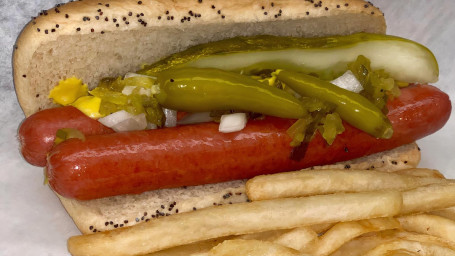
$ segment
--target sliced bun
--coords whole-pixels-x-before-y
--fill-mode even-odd
[[[339,1],[335,0],[315,1],[291,0],[234,0],[230,1],[214,0],[146,0],[113,0],[109,1],[85,0],[65,4],[43,12],[26,26],[17,41],[13,57],[14,79],[19,102],[26,116],[54,105],[47,95],[59,80],[74,76],[80,78],[93,89],[101,77],[118,76],[139,69],[141,64],[155,62],[164,57],[194,45],[233,37],[264,34],[286,36],[312,37],[350,34],[358,32],[385,33],[386,27],[382,12],[370,3],[361,0]],[[192,187],[152,191],[137,195],[126,195],[87,201],[79,201],[60,197],[62,203],[82,233],[91,233],[130,225],[175,213],[195,210],[217,204],[235,203],[247,200],[244,190],[244,181],[229,182]],[[336,168],[377,169],[415,167],[420,159],[416,144],[411,144],[388,152],[357,160],[330,166]],[[326,167],[313,167],[317,169]]]
[[[65,4],[43,12],[26,26],[17,41],[13,57],[14,79],[19,102],[26,116],[53,105],[48,96],[50,89],[56,85],[59,80],[73,76],[80,78],[93,89],[101,77],[124,75],[126,72],[138,70],[141,64],[154,62],[173,53],[184,50],[190,46],[231,37],[263,34],[310,37],[349,34],[357,32],[384,33],[386,28],[383,14],[370,3],[359,0],[342,1],[332,0],[317,1],[287,0],[266,1],[262,0],[233,0],[229,1],[215,0],[149,0],[145,1],[133,0],[113,0],[109,1],[85,0]]]
[[[81,232],[85,234],[128,226],[156,218],[161,218],[171,214],[191,211],[215,205],[244,202],[248,200],[245,191],[245,180],[240,180],[228,182],[190,187],[158,190],[146,192],[138,195],[125,195],[86,201],[80,201],[59,196],[61,201]],[[350,161],[342,162],[333,165],[312,167],[312,169],[370,169],[391,171],[416,167],[420,160],[420,151],[416,143],[412,143],[392,150],[379,153]]]

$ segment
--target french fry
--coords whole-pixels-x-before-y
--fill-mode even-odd
[[[278,230],[274,230],[235,236],[231,236],[212,239],[179,246],[148,254],[145,256],[198,256],[208,252],[215,246],[227,240],[237,239],[240,240],[253,240],[268,241],[298,250],[303,246],[318,236],[310,227],[299,227],[301,228]],[[293,245],[298,248],[292,247]]]
[[[310,251],[303,251],[309,253],[313,255],[323,256],[328,255],[335,251],[344,244],[354,238],[366,233],[377,231],[396,229],[400,228],[400,223],[396,219],[390,218],[379,218],[377,219],[373,219],[339,223],[330,229],[324,234]]]
[[[455,221],[455,207],[449,207],[449,208],[433,211],[429,214],[431,214],[443,217]]]
[[[255,233],[244,234],[242,235],[236,236],[235,239],[246,240],[255,240],[268,241],[272,241],[278,238],[282,235],[286,233],[291,231],[293,229],[284,229],[280,230],[273,230]]]
[[[400,192],[392,191],[327,195],[300,198],[291,198],[218,206],[170,216],[128,227],[115,230],[87,235],[71,237],[68,241],[68,249],[73,256],[84,255],[137,255],[151,253],[172,247],[225,236],[267,231],[267,230],[286,229],[310,225],[393,216],[399,213],[402,207],[402,198]]]
[[[436,178],[445,179],[444,175],[437,170],[433,169],[421,168],[411,168],[407,169],[404,169],[393,171],[393,173],[404,175],[409,175],[417,177],[421,177]]]
[[[373,249],[381,244],[392,241],[396,238],[386,235],[390,232],[379,232],[381,233],[376,233],[358,237],[344,244],[334,252],[330,256],[363,256],[367,252]]]
[[[144,255],[145,256],[200,256],[206,254],[214,247],[220,243],[224,241],[229,239],[233,239],[235,237],[229,236],[230,237],[225,237],[212,239],[184,245],[174,247],[160,251]]]
[[[389,233],[390,238],[391,237],[401,239],[425,243],[429,243],[448,248],[454,251],[455,251],[455,243],[435,236],[424,234],[417,233],[413,232],[403,231],[393,231]]]
[[[413,213],[420,213],[433,211],[455,206],[455,182],[451,182],[443,184],[435,184],[417,188],[412,190],[406,191],[402,193],[403,197],[403,208],[401,211],[401,215],[405,215]]]
[[[388,173],[380,171],[350,170],[318,170],[316,171],[300,171],[258,176],[251,179],[246,183],[246,191],[249,199],[255,201],[279,198],[295,197],[317,195],[345,192],[359,192],[385,190],[407,190],[430,184],[434,184],[447,183],[444,179],[428,177],[418,177],[407,175],[403,175],[396,173]]]
[[[437,246],[435,254],[404,254],[407,255],[446,255],[446,254],[438,254],[438,252],[449,252],[454,251],[453,244],[440,238],[428,235],[394,230],[387,230],[385,231],[370,233],[356,238],[348,242],[339,248],[338,250],[331,254],[331,256],[361,256],[365,255],[369,252],[373,255],[401,255],[399,254],[391,253],[399,248],[400,243],[392,244],[397,241],[407,241],[411,243],[401,243],[401,245],[406,246],[409,248],[416,248],[409,245],[417,246],[422,243],[427,246],[425,250],[422,250],[422,253],[428,251],[428,248],[432,248],[432,246]],[[385,253],[385,249],[389,250],[391,251],[386,251],[391,254]],[[384,245],[384,248],[379,246]],[[452,255],[454,254],[447,254]]]
[[[299,227],[301,228],[296,228],[285,233],[280,236],[272,241],[273,243],[277,244],[294,249],[298,251],[302,251],[309,248],[314,246],[314,245],[318,239],[318,235],[315,231],[308,227]]]
[[[413,241],[402,239],[398,239],[380,245],[373,249],[365,253],[365,256],[375,256],[392,255],[396,255],[396,253],[401,253],[402,256],[404,251],[406,254],[403,255],[424,255],[431,256],[435,255],[442,256],[454,256],[455,252],[449,248],[436,244],[430,243]]]
[[[268,231],[235,236],[231,236],[212,239],[179,246],[148,254],[144,256],[198,256],[209,252],[212,248],[226,240],[230,240],[234,239],[239,240],[256,240],[273,242],[297,250],[301,250],[304,246],[313,242],[318,236],[316,232],[309,227],[299,227],[301,228]]]
[[[227,240],[212,249],[209,254],[211,256],[228,256],[237,255],[260,256],[278,256],[276,255],[285,256],[306,256],[293,249],[267,241],[251,240]]]
[[[254,233],[236,236],[235,239],[246,240],[255,240],[268,241],[288,247],[296,250],[300,250],[307,246],[318,238],[318,234],[312,228],[308,227],[300,227],[292,229],[278,230],[267,231],[258,233]]]
[[[412,215],[400,217],[399,216],[398,220],[401,224],[404,230],[424,234],[432,235],[455,243],[455,221],[438,216],[434,215],[424,214],[417,215]]]
[[[326,224],[322,224],[307,226],[316,232],[318,234],[324,233],[325,232],[331,228],[338,223],[330,223]]]

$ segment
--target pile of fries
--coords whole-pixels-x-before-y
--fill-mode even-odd
[[[392,172],[349,170],[334,170],[300,171],[255,177],[247,182],[246,191],[251,202],[228,205],[215,206],[191,212],[178,214],[129,227],[93,234],[73,237],[68,240],[69,251],[74,255],[196,255],[200,256],[237,255],[337,255],[455,255],[455,181],[446,179],[438,171],[429,169],[409,169]]]

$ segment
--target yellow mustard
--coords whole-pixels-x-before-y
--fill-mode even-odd
[[[88,95],[88,89],[86,84],[83,84],[81,80],[74,77],[63,80],[61,80],[57,86],[56,86],[50,91],[49,98],[52,98],[54,102],[64,106],[71,104],[77,100],[80,97]]]
[[[84,97],[79,97],[72,105],[88,116],[92,118],[99,118],[103,116],[99,113],[101,101],[101,98],[93,96],[82,96]]]

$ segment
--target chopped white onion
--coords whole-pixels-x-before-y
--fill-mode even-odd
[[[199,112],[197,113],[192,113],[185,116],[180,120],[176,123],[179,125],[197,124],[198,123],[210,122],[214,120],[213,119],[210,115],[210,112]]]
[[[151,90],[146,88],[141,87],[139,91],[140,96],[141,95],[145,95],[149,97],[151,96]]]
[[[119,123],[125,120],[133,117],[133,115],[124,110],[121,110],[99,119],[97,120],[107,127],[111,127],[118,123]]]
[[[177,124],[177,112],[178,111],[174,110],[163,108],[163,111],[165,115],[165,127],[175,127]]]
[[[226,133],[234,132],[239,131],[245,128],[247,121],[247,117],[245,113],[233,113],[235,114],[230,114],[222,115],[219,127],[219,132]]]
[[[114,131],[119,132],[132,131],[137,129],[133,129],[137,126],[137,122],[133,119],[127,119],[111,127]]]
[[[158,84],[154,84],[152,85],[150,90],[151,94],[158,94],[160,91],[160,86]]]
[[[361,92],[363,89],[362,85],[360,83],[355,76],[350,70],[348,70],[341,76],[332,81],[331,82],[331,83],[336,85],[341,88],[357,93]]]
[[[140,88],[139,94],[148,96],[149,97],[153,94],[158,94],[160,91],[159,85],[155,84],[154,84],[150,87],[152,88]],[[125,74],[124,79],[130,78],[133,77],[148,77],[156,80],[158,78],[156,77],[150,76],[134,73],[128,72],[130,73]],[[126,95],[130,95],[136,87],[137,86],[125,86],[123,90],[122,89],[122,93]]]
[[[137,115],[133,115],[124,110],[121,110],[99,119],[97,120],[104,125],[113,129],[114,131],[119,132],[125,131],[142,130],[147,127],[147,122],[146,117],[144,113]]]
[[[141,114],[136,115],[132,118],[138,123],[138,127],[142,127],[139,129],[145,129],[147,126],[147,122],[146,115],[145,113],[141,113]]]
[[[156,124],[151,123],[147,123],[147,125],[146,129],[150,130],[155,129],[157,129],[158,128]]]
[[[131,94],[132,94],[133,90],[137,87],[135,86],[125,86],[122,91],[122,94],[127,95],[127,96]]]
[[[133,77],[149,77],[155,79],[156,79],[156,77],[144,75],[131,72],[129,72],[124,75],[124,79],[130,78]]]
[[[131,93],[135,90],[137,86],[125,86],[122,91],[122,94],[127,95],[127,96],[133,94]],[[152,90],[150,89],[141,87],[139,90],[139,94],[141,95],[145,95],[149,97],[151,96],[152,92]]]
[[[118,132],[131,131],[140,130],[144,130],[147,126],[147,121],[145,115],[145,113],[141,113],[141,114],[133,116],[133,118],[127,119],[111,127],[114,131]]]

